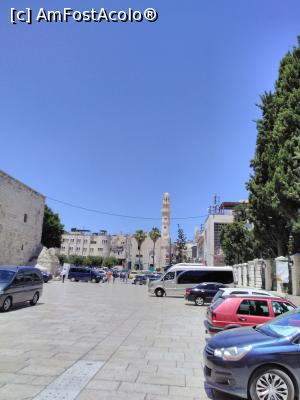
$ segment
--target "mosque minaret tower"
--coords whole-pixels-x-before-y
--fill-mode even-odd
[[[169,230],[170,222],[170,197],[169,193],[165,192],[163,196],[162,218],[161,242],[161,266],[164,267],[170,264],[170,234]]]

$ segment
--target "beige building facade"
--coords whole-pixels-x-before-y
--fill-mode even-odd
[[[206,265],[213,266],[221,266],[225,265],[224,254],[222,250],[220,238],[222,230],[225,225],[233,222],[234,220],[233,210],[235,206],[239,204],[239,202],[225,202],[218,206],[214,206],[212,212],[208,216],[201,230],[197,231],[195,236],[197,245],[197,259]]]
[[[62,241],[60,250],[60,254],[68,256],[72,255],[89,256],[99,256],[104,257],[113,256],[117,258],[120,264],[120,265],[126,263],[129,257],[130,252],[131,236],[124,234],[110,235],[107,231],[103,230],[93,233],[88,230],[83,230],[74,228],[69,232],[65,232],[62,236]]]
[[[39,255],[38,254],[41,249],[41,242],[43,219],[44,213],[45,197],[36,191],[4,172],[0,170],[0,265],[26,265]]]
[[[72,255],[89,256],[100,256],[104,257],[113,256],[117,258],[120,265],[129,266],[135,270],[139,265],[139,254],[137,242],[132,235],[122,233],[113,235],[104,230],[94,233],[88,230],[74,228],[69,232],[65,232],[62,236],[62,241],[60,250],[60,254],[68,256]],[[164,193],[163,198],[161,238],[158,239],[155,246],[155,255],[153,258],[154,248],[154,243],[148,235],[142,244],[140,252],[141,256],[141,265],[142,269],[147,270],[154,264],[154,268],[164,269],[170,262],[170,255],[171,243],[169,231],[170,221],[170,197],[168,193]]]

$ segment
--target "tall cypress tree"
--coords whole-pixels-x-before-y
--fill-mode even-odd
[[[272,257],[286,254],[288,238],[289,233],[285,219],[279,210],[279,201],[276,193],[274,189],[274,175],[276,168],[279,147],[278,142],[274,136],[274,126],[276,121],[277,107],[272,93],[264,93],[261,97],[261,104],[257,106],[262,110],[262,117],[257,122],[257,131],[258,131],[255,156],[251,163],[254,172],[246,186],[249,191],[249,218],[254,226],[254,236],[258,240],[261,251],[261,255],[267,257]]]
[[[279,72],[279,76],[276,84],[275,101],[277,110],[273,133],[278,145],[278,155],[273,180],[274,190],[278,199],[279,210],[284,216],[290,228],[293,239],[294,251],[300,251],[300,37],[298,37],[298,47],[294,47],[292,51],[287,53],[281,62]]]

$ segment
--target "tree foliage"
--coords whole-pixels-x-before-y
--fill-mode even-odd
[[[186,245],[186,237],[182,228],[178,224],[178,230],[177,239],[175,245],[176,262],[179,263],[185,262],[186,260],[186,254],[185,252],[187,248]]]
[[[155,263],[155,248],[157,240],[161,237],[161,233],[158,227],[153,227],[149,234],[150,237],[153,242],[153,267]]]
[[[49,206],[45,205],[42,232],[42,238],[41,240],[42,244],[48,248],[60,248],[61,244],[61,238],[64,230],[64,226],[62,225],[58,214],[53,212]]]
[[[66,263],[67,263],[78,266],[100,267],[103,265],[104,266],[111,267],[117,264],[118,260],[114,257],[108,257],[104,258],[100,256],[92,256],[72,255],[58,255],[61,264]]]
[[[249,227],[248,218],[248,211],[246,203],[240,203],[234,210],[234,222],[230,224],[226,224],[222,230],[220,237],[221,244],[225,257],[225,261],[227,265],[230,265],[247,262],[253,259],[259,255],[259,249],[254,237],[254,231]]]
[[[254,225],[254,236],[260,242],[260,247],[266,249],[269,256],[278,256],[287,254],[290,243],[293,243],[293,251],[300,251],[300,46],[300,41],[298,37],[298,45],[283,58],[280,65],[279,74],[274,93],[265,93],[261,98],[260,108],[263,116],[257,122],[257,128],[258,132],[255,156],[251,163],[253,174],[248,182],[250,219]]]
[[[112,256],[108,256],[103,259],[103,266],[110,268],[118,264],[118,261],[116,257]]]
[[[140,270],[141,268],[141,248],[142,244],[145,240],[147,236],[147,233],[142,230],[137,230],[133,236],[137,242],[138,248],[139,267]]]

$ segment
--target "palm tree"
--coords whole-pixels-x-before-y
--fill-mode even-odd
[[[153,260],[153,269],[155,266],[155,249],[156,241],[161,237],[161,233],[158,227],[153,227],[149,234],[150,237],[153,242],[153,256],[152,254]]]
[[[143,243],[147,236],[147,233],[142,230],[137,230],[133,236],[136,240],[138,245],[138,249],[139,263],[139,269],[141,269],[141,262],[140,260],[141,256],[140,252],[142,243]]]

